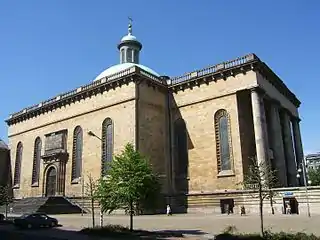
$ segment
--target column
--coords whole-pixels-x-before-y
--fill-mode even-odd
[[[279,103],[273,100],[270,106],[270,112],[271,134],[271,139],[270,143],[273,150],[274,158],[274,165],[276,169],[280,187],[286,187],[287,185],[287,174],[285,156],[284,149],[282,132],[279,111]]]
[[[288,112],[284,110],[281,114],[282,115],[283,131],[284,144],[286,160],[287,170],[288,185],[292,187],[297,185],[297,176],[296,178],[297,172],[295,158],[293,146],[291,130],[290,119]]]
[[[260,96],[261,92],[261,90],[257,88],[253,88],[255,89],[251,89],[251,99],[253,118],[254,131],[256,148],[256,155],[258,163],[259,164],[264,163],[262,164],[267,164],[269,160],[268,159],[268,155],[267,151],[268,149],[268,145],[266,135],[266,121],[262,97]]]
[[[293,118],[292,121],[293,132],[294,138],[294,144],[295,148],[296,160],[297,168],[302,168],[302,161],[304,161],[303,147],[302,144],[300,128],[299,124],[300,120],[299,118]],[[300,182],[299,180],[300,185],[304,185],[303,181],[304,177],[302,171],[301,173]]]

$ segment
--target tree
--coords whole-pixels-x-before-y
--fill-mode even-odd
[[[320,167],[313,169],[309,169],[308,172],[308,178],[311,182],[311,185],[314,186],[319,186],[320,184]]]
[[[99,180],[99,183],[97,189],[97,196],[103,212],[111,213],[113,211],[117,209],[124,209],[130,213],[130,231],[133,231],[133,222],[134,208],[140,205],[144,206],[146,208],[153,208],[160,190],[160,185],[157,177],[153,172],[148,160],[137,151],[134,150],[134,146],[132,144],[128,143],[120,154],[114,157],[113,161],[107,166],[107,176]]]
[[[271,209],[274,214],[273,203],[273,198],[276,193],[271,189],[276,185],[278,181],[276,175],[276,171],[271,169],[270,165],[266,163],[258,163],[257,158],[251,158],[251,162],[249,166],[248,173],[244,175],[244,180],[242,183],[245,189],[251,189],[254,193],[258,193],[259,203],[260,222],[261,234],[264,235],[263,209],[263,203],[264,199],[270,199]],[[252,198],[253,197],[256,197],[253,193]]]
[[[97,188],[97,181],[95,180],[94,179],[90,173],[88,176],[88,181],[85,186],[86,188],[86,193],[85,191],[86,196],[90,199],[91,205],[92,222],[92,226],[95,227],[95,207],[94,203],[97,198],[96,194]]]
[[[5,205],[5,217],[7,218],[8,211],[8,207],[9,205],[13,200],[13,195],[11,186],[8,184],[4,186],[0,186],[0,206],[3,205]]]

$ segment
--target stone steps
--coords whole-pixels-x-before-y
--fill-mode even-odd
[[[64,197],[28,197],[30,198],[17,199],[12,202],[14,203],[9,204],[8,209],[10,213],[15,214],[28,214],[36,212],[40,212],[50,214],[60,214],[77,213],[81,213],[81,208],[74,204]],[[0,209],[1,212],[5,212],[5,206],[1,206]]]

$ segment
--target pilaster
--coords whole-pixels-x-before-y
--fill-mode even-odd
[[[281,112],[282,123],[283,127],[283,133],[284,145],[286,161],[288,183],[289,187],[297,186],[297,180],[296,176],[297,172],[295,158],[293,145],[291,129],[291,125],[289,113],[285,110],[283,109]]]

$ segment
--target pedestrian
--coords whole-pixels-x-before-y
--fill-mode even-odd
[[[166,210],[167,216],[172,215],[171,208],[169,204],[167,204],[167,206]]]
[[[241,216],[245,215],[245,208],[242,204],[241,208],[240,212],[241,210]]]

